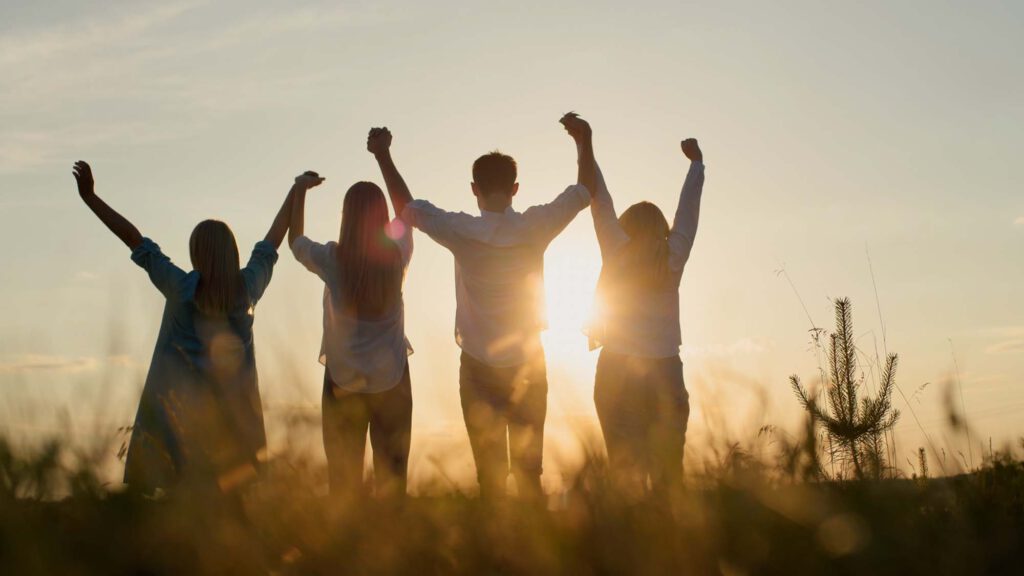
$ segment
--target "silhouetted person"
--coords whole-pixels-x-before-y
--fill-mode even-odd
[[[547,404],[547,381],[545,360],[540,335],[546,326],[543,297],[543,258],[548,245],[590,201],[586,187],[573,184],[550,203],[529,208],[520,214],[511,205],[518,188],[516,163],[513,158],[495,151],[479,158],[473,163],[471,188],[480,210],[480,216],[445,211],[423,200],[412,201],[403,212],[404,219],[453,253],[455,262],[456,301],[455,340],[461,348],[460,393],[464,417],[476,466],[481,495],[488,498],[503,494],[510,467],[521,496],[538,500],[542,496],[541,485],[543,435]]]
[[[184,485],[228,491],[255,475],[265,457],[265,432],[257,378],[253,337],[254,308],[269,284],[279,248],[287,229],[292,196],[284,202],[264,240],[257,242],[247,265],[240,269],[238,249],[230,228],[221,221],[206,220],[195,226],[188,245],[193,268],[189,273],[174,265],[158,246],[96,195],[90,165],[80,161],[75,164],[74,173],[81,198],[97,217],[132,250],[131,259],[147,272],[153,284],[165,297],[163,318],[130,439],[124,479],[132,488],[147,492]],[[319,179],[305,175],[298,177],[292,191],[318,185]]]
[[[679,291],[682,274],[694,242],[704,177],[703,155],[695,139],[681,141],[682,151],[691,162],[671,228],[659,208],[650,202],[636,203],[617,218],[612,200],[594,156],[590,125],[571,112],[561,120],[576,142],[581,166],[592,166],[596,180],[591,210],[603,260],[597,293],[597,314],[589,331],[592,347],[603,346],[596,369],[595,402],[614,476],[628,486],[645,486],[648,476],[656,493],[681,483],[689,404],[679,351],[681,345]]]
[[[319,244],[303,236],[305,195],[301,192],[295,195],[289,239],[295,258],[324,281],[323,310],[323,337],[319,358],[325,369],[322,409],[324,441],[331,493],[361,493],[367,430],[373,450],[374,476],[378,495],[405,495],[411,429],[412,401],[408,356],[412,351],[404,332],[403,278],[413,252],[412,230],[399,219],[390,220],[384,194],[375,183],[358,182],[350,187],[344,198],[339,242]],[[413,198],[390,156],[391,133],[385,128],[373,128],[368,135],[367,147],[377,160],[397,217]]]

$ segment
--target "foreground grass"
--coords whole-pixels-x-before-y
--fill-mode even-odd
[[[123,492],[108,492],[84,470],[61,471],[54,449],[20,459],[5,447],[0,452],[0,574],[629,574],[892,573],[967,574],[1017,573],[1024,564],[1024,464],[1004,456],[972,474],[943,479],[866,482],[791,482],[742,469],[726,469],[716,478],[701,478],[673,499],[623,498],[610,488],[597,460],[580,472],[573,489],[538,508],[512,499],[492,504],[459,494],[409,498],[401,503],[372,500],[338,501],[316,495],[318,471],[299,463],[273,462],[262,481],[246,488],[240,499],[178,493],[154,500]],[[69,495],[59,499],[48,497],[59,483]]]

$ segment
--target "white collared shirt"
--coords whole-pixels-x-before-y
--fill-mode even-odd
[[[698,223],[700,203],[704,181],[704,163],[692,161],[685,179],[668,238],[669,252],[669,269],[672,275],[672,283],[669,289],[645,295],[642,301],[603,303],[606,313],[598,317],[590,330],[591,340],[613,352],[649,358],[664,358],[678,355],[681,342],[679,288],[684,268],[693,246]],[[597,173],[597,188],[591,207],[594,224],[604,263],[629,242],[629,237],[622,228],[616,215],[612,199],[599,167]]]
[[[400,298],[394,310],[379,319],[359,319],[347,313],[345,303],[341,301],[341,276],[348,271],[339,269],[336,252],[338,248],[337,242],[317,243],[301,235],[290,245],[296,259],[325,282],[323,298],[323,335],[319,360],[329,371],[333,382],[341,389],[352,392],[375,393],[385,391],[395,386],[403,377],[408,357],[413,351],[404,333],[404,304]],[[398,246],[401,254],[403,269],[408,266],[413,252],[412,231],[396,220],[389,226],[389,234]]]
[[[482,211],[480,216],[445,211],[424,200],[414,200],[404,210],[401,218],[453,252],[455,263],[456,302],[455,338],[458,345],[466,352],[483,363],[497,367],[517,366],[526,362],[541,349],[540,333],[546,328],[543,285],[543,256],[548,245],[591,200],[585,186],[571,185],[552,202],[532,207],[521,213],[509,207],[503,213]]]

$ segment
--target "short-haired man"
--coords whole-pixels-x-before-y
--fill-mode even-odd
[[[460,398],[477,471],[481,496],[487,498],[503,495],[509,470],[514,475],[520,497],[538,499],[542,496],[541,485],[543,434],[547,405],[547,384],[545,360],[540,335],[546,326],[543,293],[543,258],[548,245],[591,200],[585,185],[571,185],[550,203],[531,207],[520,213],[511,206],[518,189],[516,160],[497,151],[482,156],[473,163],[471,187],[481,215],[447,212],[423,200],[414,200],[405,208],[402,218],[451,251],[455,261],[456,303],[455,340],[462,349],[460,372]]]

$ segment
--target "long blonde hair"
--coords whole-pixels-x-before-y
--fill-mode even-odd
[[[643,297],[644,293],[671,288],[669,265],[669,248],[668,244],[669,226],[665,217],[657,206],[649,202],[640,202],[627,209],[619,218],[619,223],[630,239],[628,243],[604,262],[598,284],[599,297],[603,299],[605,307],[613,310],[628,305],[633,299]]]
[[[199,273],[199,282],[194,301],[201,312],[213,315],[226,315],[244,300],[244,285],[240,270],[239,254],[235,238],[230,228],[223,222],[215,220],[204,220],[195,227],[191,235],[189,245],[193,269]]]
[[[343,301],[353,315],[362,318],[377,318],[390,312],[401,299],[403,273],[402,258],[397,244],[386,234],[389,221],[387,204],[383,192],[377,185],[370,182],[357,182],[347,191],[343,204],[341,231],[337,253]]]

